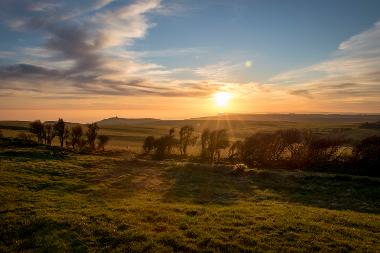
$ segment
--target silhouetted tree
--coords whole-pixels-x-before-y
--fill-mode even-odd
[[[110,136],[103,135],[99,135],[97,136],[98,142],[98,150],[102,150],[103,152],[105,151],[105,147],[107,143],[108,143],[110,138],[108,137]]]
[[[143,149],[146,154],[149,154],[155,147],[155,141],[156,141],[154,136],[147,136],[144,141],[143,148]]]
[[[3,138],[4,136],[1,130],[0,131],[0,138]]]
[[[44,134],[45,144],[50,145],[51,145],[53,138],[54,140],[55,135],[54,128],[53,130],[53,125],[48,123],[45,123],[44,126]]]
[[[76,125],[71,128],[70,136],[71,138],[71,144],[73,149],[74,149],[79,146],[79,143],[81,139],[83,134],[83,130],[81,126],[80,125]]]
[[[229,158],[231,159],[235,159],[240,160],[241,158],[240,153],[241,155],[241,151],[243,144],[244,143],[240,140],[238,140],[234,142],[229,149]]]
[[[288,156],[290,160],[293,160],[295,157],[302,141],[302,133],[300,130],[296,129],[287,129],[285,130],[279,130],[278,133],[280,136],[284,145],[284,150],[288,151]]]
[[[166,156],[170,154],[171,149],[169,148],[172,144],[172,137],[169,135],[165,135],[155,140],[155,145],[154,143],[155,149],[155,157],[160,160],[165,158]]]
[[[169,134],[161,137],[155,140],[154,146],[155,148],[155,157],[158,159],[163,159],[172,153],[172,151],[173,147],[177,146],[179,141],[175,138],[175,132],[174,128],[172,128],[169,130]]]
[[[208,148],[209,153],[211,162],[213,162],[215,158],[215,155],[217,155],[217,159],[219,162],[220,158],[220,151],[228,147],[229,145],[229,137],[226,129],[221,129],[219,130],[215,130],[210,133],[210,142]]]
[[[169,134],[167,138],[167,153],[170,154],[172,153],[172,149],[177,145],[179,141],[176,139],[175,138],[175,130],[176,129],[172,128],[169,130]]]
[[[91,150],[95,150],[95,141],[97,137],[97,133],[99,129],[99,128],[96,123],[90,123],[92,124],[87,124],[88,129],[87,130],[86,134],[87,138],[87,141]]]
[[[44,132],[44,127],[40,120],[36,120],[30,124],[30,132],[36,136],[37,138],[38,143],[42,143]]]
[[[209,158],[210,156],[209,152],[210,136],[210,130],[206,128],[206,129],[203,130],[201,136],[201,157],[205,158]]]
[[[64,134],[65,147],[68,148],[70,144],[69,140],[70,134],[70,129],[67,127],[65,127]]]
[[[65,134],[65,124],[64,120],[60,118],[54,125],[54,129],[55,133],[58,137],[59,138],[60,146],[63,147]]]
[[[189,145],[195,145],[197,138],[198,137],[194,136],[194,128],[191,126],[184,126],[180,129],[179,136],[180,134],[179,142],[181,155],[182,154],[186,156],[187,154],[187,149]]]
[[[346,141],[344,138],[336,137],[322,137],[314,135],[307,144],[307,159],[310,166],[315,166],[322,165],[327,162],[334,160],[338,157],[338,153],[342,145],[346,143]]]
[[[78,144],[78,146],[79,150],[83,150],[86,146],[88,143],[86,139],[83,138],[79,139]]]
[[[357,163],[358,169],[363,170],[365,174],[373,176],[380,176],[380,136],[371,136],[364,139],[354,146],[353,151],[353,156]]]

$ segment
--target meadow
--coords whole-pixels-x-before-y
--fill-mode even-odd
[[[92,153],[80,153],[64,148],[33,143],[11,138],[28,131],[29,122],[0,122],[0,128],[6,138],[0,138],[0,252],[262,252],[266,251],[277,252],[380,252],[380,178],[308,171],[247,167],[238,171],[233,163],[220,162],[215,164],[199,163],[196,159],[173,156],[161,161],[152,160],[150,156],[140,154],[142,142],[147,135],[161,136],[168,133],[168,129],[186,124],[193,125],[199,134],[203,128],[228,128],[233,140],[241,139],[253,132],[275,130],[294,127],[311,129],[322,134],[343,133],[357,139],[376,134],[379,130],[360,128],[361,118],[357,121],[322,120],[296,121],[204,120],[197,119],[181,121],[151,121],[104,124],[100,123],[100,133],[112,136],[105,152]],[[191,151],[197,155],[199,147]]]
[[[232,169],[229,165],[212,166],[193,163],[166,160],[161,162],[146,160],[127,153],[109,153],[105,155],[81,155],[46,146],[26,147],[13,147],[9,145],[0,149],[1,162],[0,179],[1,183],[0,200],[2,204],[0,221],[1,241],[0,252],[28,251],[49,252],[86,252],[90,251],[139,252],[145,251],[158,252],[211,252],[304,251],[345,252],[349,251],[376,252],[380,251],[380,179],[373,178],[295,171],[249,169],[242,174],[231,173]]]
[[[190,125],[194,127],[196,135],[200,135],[203,129],[207,128],[214,129],[220,129],[224,128],[228,130],[231,141],[240,140],[254,133],[261,131],[269,132],[281,129],[297,128],[300,129],[308,129],[325,135],[338,133],[349,137],[355,140],[359,140],[371,135],[375,135],[379,133],[379,129],[364,129],[359,127],[366,121],[372,122],[380,119],[380,115],[357,115],[341,118],[333,115],[321,117],[313,115],[305,115],[303,118],[298,115],[270,115],[264,114],[251,116],[249,115],[235,116],[221,115],[214,117],[192,119],[180,120],[158,120],[152,119],[140,120],[113,118],[103,120],[98,122],[100,129],[99,134],[103,134],[109,136],[110,140],[107,146],[111,149],[118,149],[127,150],[135,152],[141,152],[144,140],[148,135],[159,136],[167,134],[172,127],[178,132],[179,128],[185,125]],[[16,137],[21,133],[29,133],[29,121],[0,121],[0,129],[5,136]],[[195,154],[200,153],[199,146],[190,149],[190,153]],[[57,138],[53,144],[58,145]],[[74,125],[75,123],[67,124]]]

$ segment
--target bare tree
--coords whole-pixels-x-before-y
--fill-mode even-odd
[[[187,154],[187,149],[189,145],[195,145],[197,138],[198,137],[194,136],[194,128],[191,126],[183,126],[180,130],[179,134],[180,134],[179,142],[180,146],[180,153],[186,156]]]
[[[44,127],[40,120],[35,120],[37,121],[33,121],[30,125],[30,132],[36,136],[37,138],[38,143],[42,143],[44,132]]]
[[[45,144],[50,145],[51,145],[53,138],[54,140],[55,135],[54,128],[53,130],[53,125],[48,123],[45,123],[44,126],[44,134]]]
[[[95,150],[95,141],[97,137],[97,133],[99,129],[98,125],[95,123],[90,123],[92,124],[87,124],[88,129],[87,130],[86,134],[87,138],[87,141],[91,150]]]
[[[71,138],[71,144],[73,149],[74,149],[79,146],[80,141],[83,135],[83,130],[81,126],[80,125],[76,125],[71,128],[70,136]]]
[[[219,162],[220,158],[220,153],[221,151],[229,146],[229,137],[226,129],[222,129],[218,130],[215,130],[210,133],[210,141],[208,149],[209,151],[211,163],[215,160],[215,155],[217,155],[217,159]]]
[[[70,129],[67,127],[65,127],[64,134],[65,147],[68,148],[70,144],[69,141],[70,133]]]
[[[54,125],[54,129],[55,133],[58,137],[59,138],[60,146],[63,147],[65,136],[65,124],[64,120],[60,118]]]
[[[201,157],[205,158],[209,158],[209,155],[210,157],[208,150],[209,152],[210,136],[210,130],[206,128],[206,129],[203,130],[201,136]]]

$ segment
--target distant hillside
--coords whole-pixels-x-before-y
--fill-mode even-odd
[[[371,123],[367,122],[361,125],[360,128],[369,129],[380,129],[380,121],[376,122]]]
[[[322,122],[320,121],[343,122],[365,122],[376,121],[380,120],[380,114],[370,114],[295,114],[289,113],[291,114],[221,114],[214,116],[203,117],[197,118],[193,118],[190,120],[222,120],[226,119],[231,120],[254,121],[288,121],[292,122],[309,121],[315,121]]]
[[[103,127],[107,126],[116,125],[137,125],[160,121],[159,119],[149,118],[141,118],[131,119],[125,118],[111,117],[113,118],[104,119],[100,121],[97,122],[99,126]]]

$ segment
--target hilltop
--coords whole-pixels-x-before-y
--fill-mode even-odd
[[[160,119],[150,118],[120,118],[116,116],[117,117],[113,117],[101,120],[97,122],[99,126],[103,126],[118,125],[133,125],[148,124],[153,122],[160,121]]]

